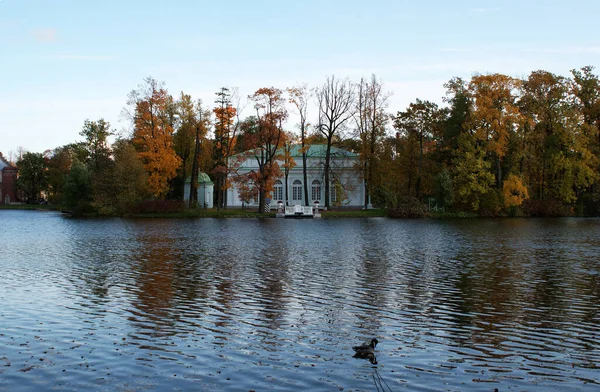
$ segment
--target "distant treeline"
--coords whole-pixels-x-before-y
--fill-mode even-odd
[[[86,121],[80,134],[85,140],[40,153],[24,153],[18,161],[20,194],[24,201],[38,202],[41,197],[75,211],[104,214],[125,214],[132,211],[179,210],[185,208],[183,191],[186,178],[196,178],[199,171],[208,173],[215,183],[215,206],[227,209],[224,193],[236,181],[247,197],[260,196],[261,206],[281,172],[295,165],[286,154],[290,144],[322,144],[349,149],[360,155],[360,165],[357,170],[365,181],[368,198],[374,206],[387,208],[391,216],[422,216],[434,212],[461,213],[484,216],[539,216],[600,215],[600,81],[592,66],[572,70],[569,78],[539,70],[522,79],[500,74],[475,75],[469,80],[454,78],[447,82],[443,106],[417,99],[406,108],[393,114],[388,106],[389,93],[375,76],[355,82],[328,77],[322,86],[312,89],[300,86],[285,89],[261,88],[247,98],[255,110],[251,116],[241,119],[239,108],[240,97],[235,89],[221,88],[213,105],[206,105],[182,92],[178,97],[172,97],[162,83],[150,78],[130,93],[124,113],[132,120],[132,134],[109,145],[108,138],[115,133],[104,120]],[[237,176],[235,157],[243,156],[244,151],[252,151],[260,170],[247,176]],[[284,129],[289,110],[300,116],[296,132]],[[324,162],[325,185],[330,184],[331,163]]]

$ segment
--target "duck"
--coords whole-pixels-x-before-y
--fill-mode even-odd
[[[369,342],[371,343],[352,347],[355,352],[355,357],[361,357],[365,358],[374,357],[374,350],[377,344],[378,344],[378,339],[374,338]]]

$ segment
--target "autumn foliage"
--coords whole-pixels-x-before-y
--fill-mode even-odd
[[[164,198],[169,190],[170,182],[175,176],[181,160],[176,154],[173,148],[173,136],[174,130],[172,125],[169,121],[168,112],[169,107],[172,103],[172,99],[164,88],[160,87],[153,79],[147,79],[146,91],[133,102],[135,106],[134,127],[134,133],[133,142],[148,173],[148,190],[157,198]]]
[[[273,192],[275,183],[283,176],[287,187],[289,173],[297,164],[290,153],[300,151],[305,168],[310,145],[323,144],[326,152],[320,166],[325,206],[332,206],[330,186],[341,196],[349,189],[337,181],[332,147],[350,149],[359,156],[356,171],[365,203],[386,208],[395,216],[420,216],[432,211],[457,212],[491,216],[516,213],[534,215],[600,214],[600,80],[591,66],[572,70],[570,78],[539,69],[522,78],[495,73],[474,76],[468,80],[453,78],[445,84],[446,94],[441,105],[417,98],[395,114],[387,113],[388,95],[376,76],[356,82],[331,76],[318,88],[310,89],[303,85],[284,90],[273,87],[260,88],[247,97],[252,108],[250,116],[240,119],[242,105],[232,103],[235,94],[227,88],[221,89],[213,106],[203,106],[184,93],[175,101],[161,83],[149,77],[129,95],[127,114],[133,126],[131,137],[119,140],[111,146],[107,139],[115,135],[105,120],[85,121],[82,133],[85,141],[57,148],[41,158],[27,155],[20,161],[22,198],[33,200],[45,192],[51,201],[62,202],[69,208],[83,207],[107,214],[124,213],[150,194],[155,200],[180,199],[189,170],[208,172],[215,183],[215,201],[218,208],[227,208],[227,190],[234,184],[241,200],[252,204],[256,198],[262,211]],[[289,131],[287,103],[299,118],[299,136]],[[241,175],[237,169],[246,160],[252,161],[254,169]],[[311,126],[307,108],[311,99],[318,108]],[[303,171],[303,200],[308,201],[308,177]]]

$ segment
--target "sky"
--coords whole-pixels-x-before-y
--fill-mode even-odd
[[[211,106],[220,87],[238,87],[242,100],[261,87],[285,88],[305,83],[310,87],[320,86],[330,74],[355,81],[375,74],[391,94],[388,111],[394,113],[403,110],[417,98],[443,104],[444,83],[456,76],[468,79],[474,74],[501,73],[522,78],[539,69],[566,76],[575,68],[600,65],[599,0],[478,0],[368,0],[231,0],[227,1],[177,0],[0,0],[0,152],[7,156],[21,149],[40,152],[81,140],[80,132],[85,120],[106,119],[121,135],[127,135],[132,126],[121,114],[130,91],[137,88],[148,75],[163,82],[174,97],[183,91]],[[252,114],[250,104],[242,116]],[[308,116],[317,117],[314,109]]]

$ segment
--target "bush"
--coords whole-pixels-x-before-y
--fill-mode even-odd
[[[402,200],[398,203],[397,207],[393,208],[388,208],[387,212],[389,217],[396,218],[420,218],[428,216],[428,213],[426,205],[420,202],[417,198],[413,197],[409,197]]]
[[[180,200],[144,200],[136,205],[132,210],[133,213],[138,213],[142,214],[147,213],[172,213],[181,212],[186,210],[186,205],[184,201]]]
[[[580,198],[577,204],[578,210],[578,215],[587,216],[600,216],[600,193],[584,193]]]
[[[497,217],[502,209],[503,202],[502,198],[502,194],[498,191],[494,189],[490,189],[488,192],[481,197],[480,202],[479,210],[478,212],[480,216],[485,217]]]
[[[523,209],[526,215],[536,217],[567,217],[573,215],[573,209],[569,206],[564,204],[557,200],[529,200],[523,203]]]

